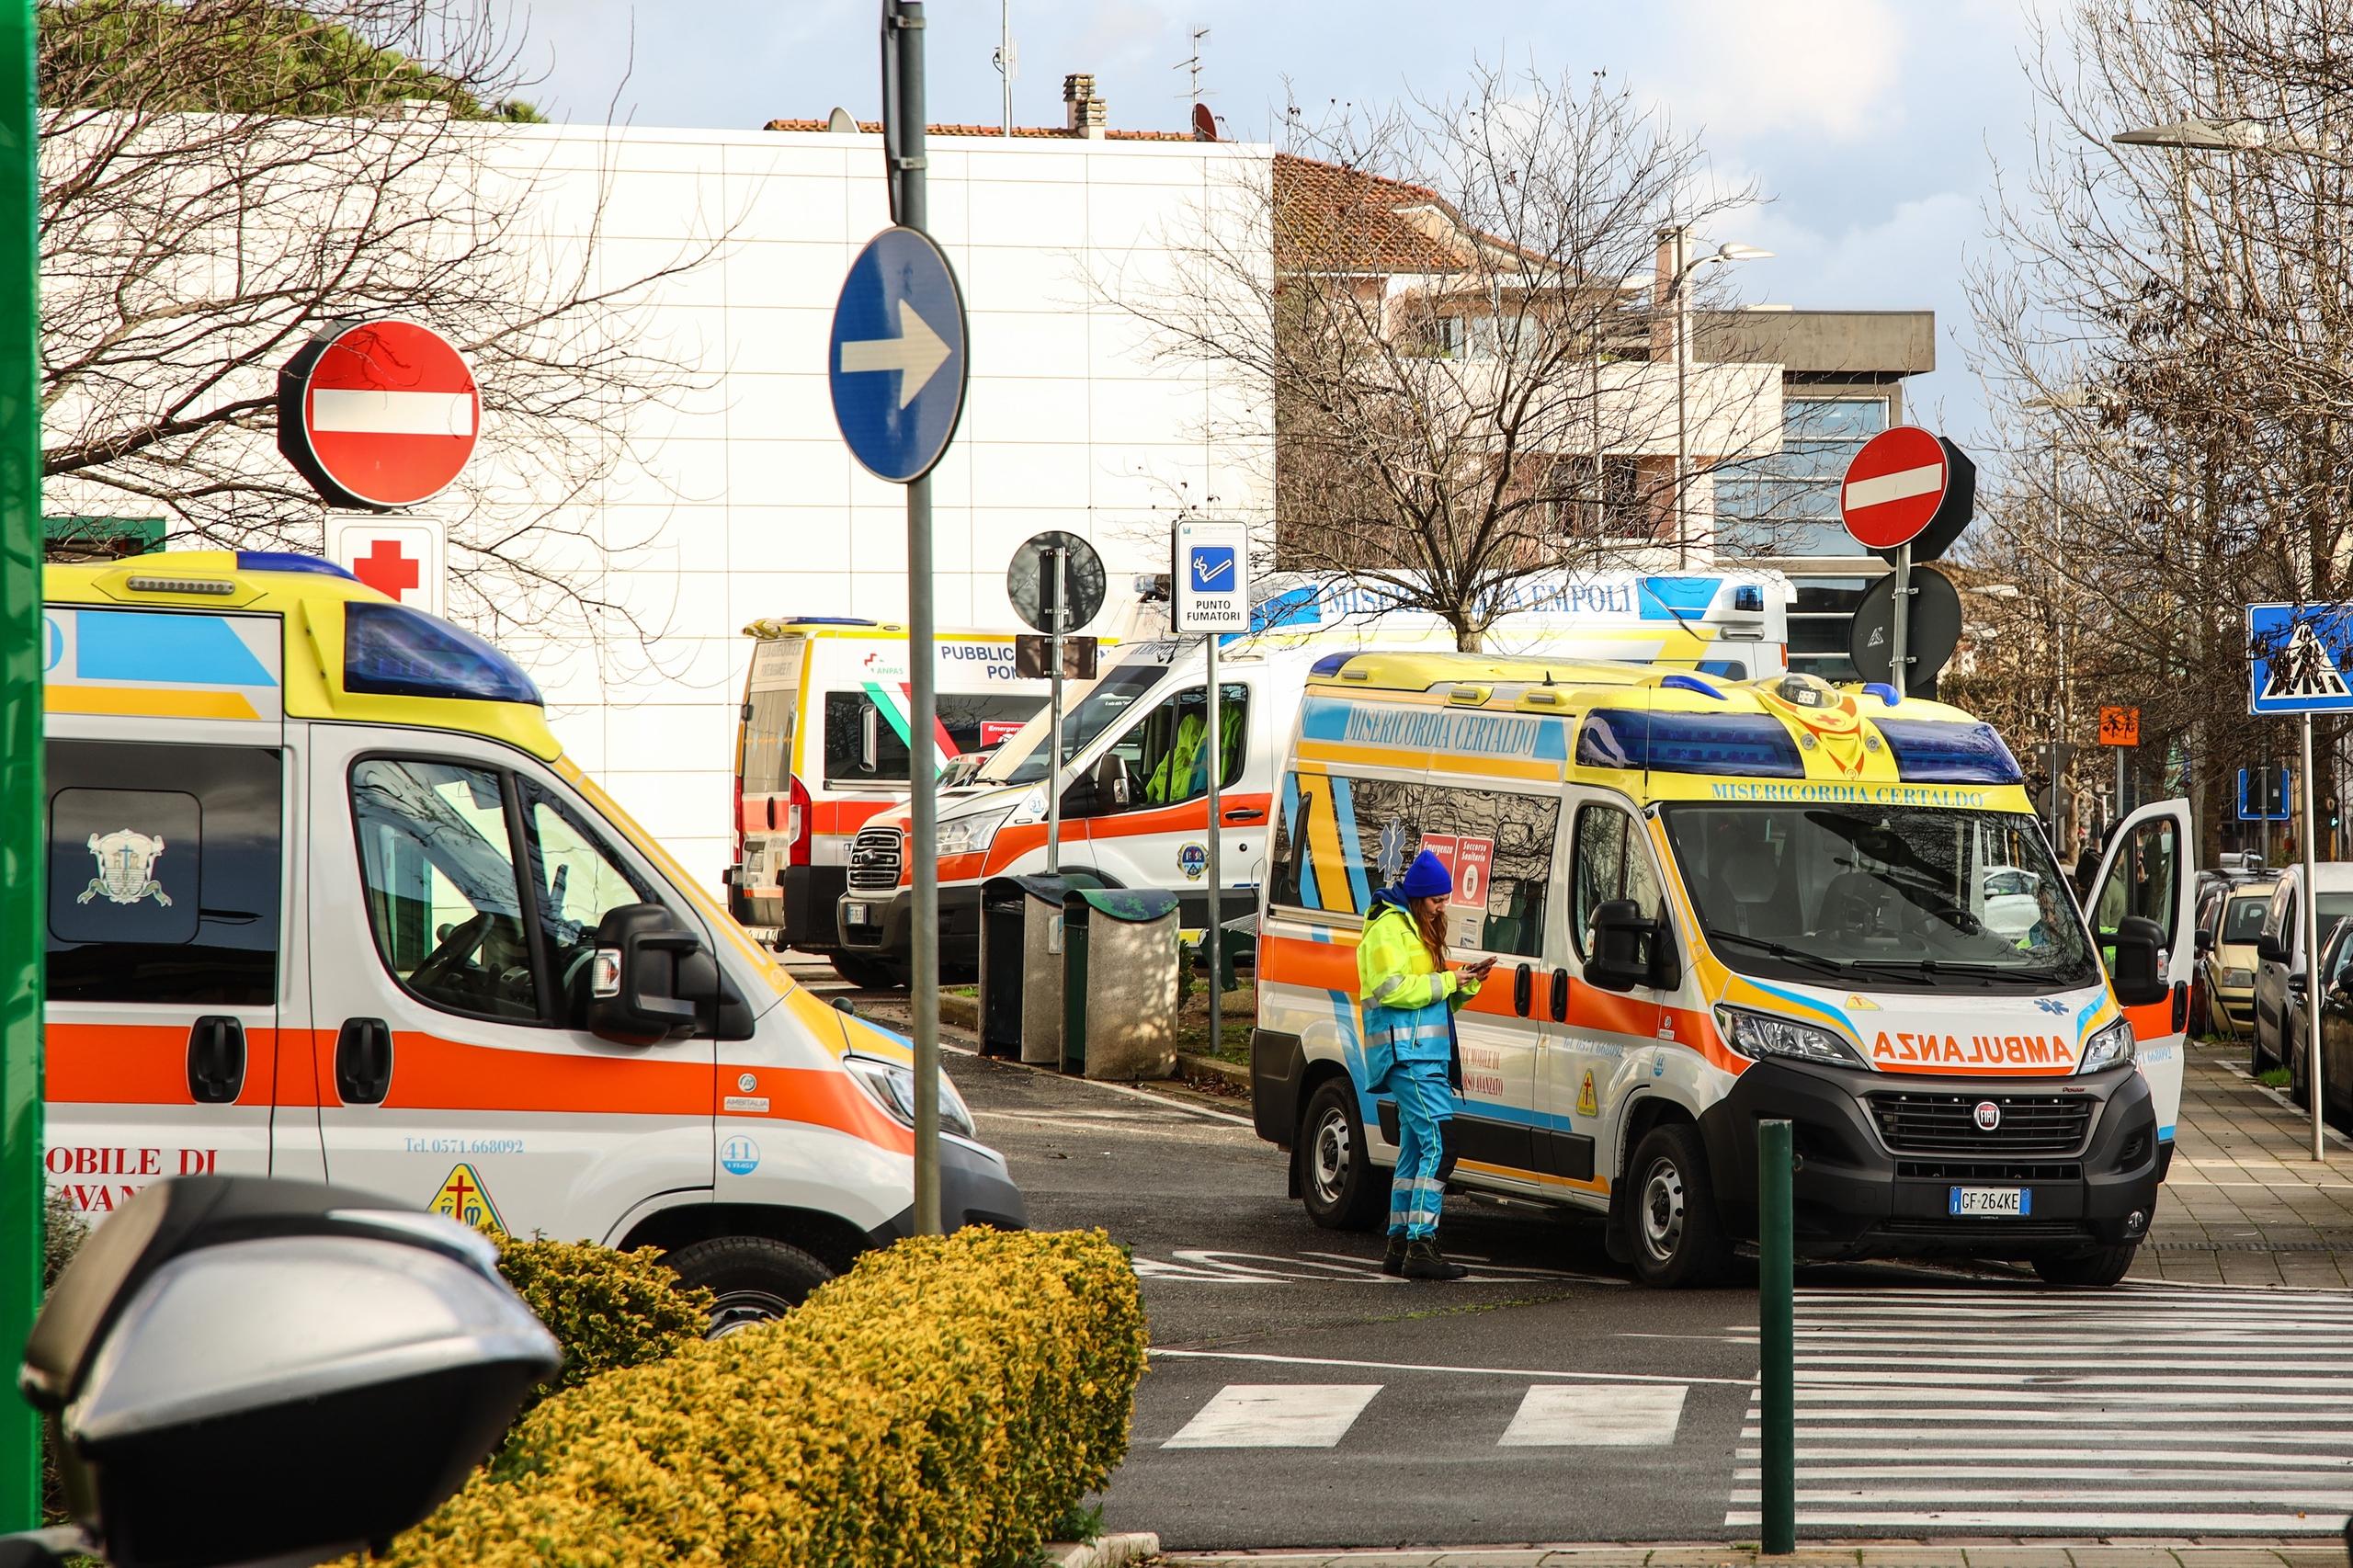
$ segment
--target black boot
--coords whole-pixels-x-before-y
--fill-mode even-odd
[[[1402,1276],[1407,1255],[1407,1243],[1402,1233],[1388,1235],[1386,1249],[1381,1267],[1383,1275],[1393,1277]]]
[[[1445,1281],[1462,1278],[1471,1272],[1468,1268],[1447,1260],[1439,1251],[1434,1239],[1419,1239],[1407,1244],[1402,1275],[1407,1279]]]

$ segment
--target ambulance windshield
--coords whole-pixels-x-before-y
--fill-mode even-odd
[[[1108,672],[1063,716],[1062,761],[1066,764],[1154,689],[1169,673],[1169,665],[1158,663],[1127,664]],[[1007,740],[977,778],[978,783],[996,785],[1014,785],[1041,781],[1046,777],[1045,735],[1049,726],[1049,713],[1040,710],[1018,733]]]
[[[2100,974],[2081,916],[2033,819],[2018,813],[1858,804],[1673,806],[1664,812],[1668,836],[1708,944],[1728,967],[1751,974],[1859,988],[2040,991],[2093,983]]]

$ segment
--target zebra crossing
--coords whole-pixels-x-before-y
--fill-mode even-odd
[[[1936,1530],[2188,1535],[2336,1533],[2353,1506],[2353,1296],[2339,1293],[2129,1285],[2102,1292],[2007,1289],[1800,1290],[1796,1305],[1796,1507],[1799,1528],[1857,1532]],[[1760,1406],[1752,1392],[1724,1526],[1760,1525]]]
[[[1456,1432],[1463,1442],[1503,1448],[1664,1448],[1673,1443],[1682,1419],[1687,1388],[1677,1381],[1631,1383],[1536,1383],[1523,1386],[1506,1422],[1498,1400],[1492,1431]],[[1163,1449],[1330,1449],[1338,1447],[1385,1390],[1380,1383],[1284,1382],[1224,1385],[1172,1436],[1158,1445]]]

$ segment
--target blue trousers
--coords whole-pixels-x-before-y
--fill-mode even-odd
[[[1448,1062],[1442,1061],[1399,1061],[1389,1073],[1385,1086],[1394,1096],[1399,1110],[1400,1136],[1399,1156],[1393,1177],[1389,1233],[1413,1241],[1434,1237],[1440,1217],[1443,1191],[1442,1165],[1447,1129],[1453,1108],[1453,1096],[1448,1081]]]

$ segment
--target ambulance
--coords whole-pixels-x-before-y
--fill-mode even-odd
[[[756,642],[746,676],[736,745],[733,825],[737,859],[724,873],[731,912],[744,925],[775,930],[775,947],[827,955],[854,983],[886,983],[891,971],[836,949],[835,904],[844,891],[848,846],[870,819],[905,800],[909,789],[911,685],[905,626],[843,618],[758,619],[743,629]],[[1000,744],[1049,703],[1049,681],[1018,676],[1013,632],[944,630],[937,633],[936,730],[926,753],[936,769]]]
[[[1114,886],[1175,889],[1188,932],[1209,919],[1207,656],[1200,637],[1155,640],[1132,646],[1066,714],[1060,742],[1063,866]],[[1451,649],[1454,632],[1427,613],[1401,613],[1346,583],[1301,577],[1278,581],[1253,611],[1258,629],[1221,644],[1221,908],[1228,921],[1249,915],[1267,852],[1271,795],[1312,670],[1324,659],[1375,645]],[[1558,657],[1671,663],[1734,680],[1786,668],[1786,581],[1771,572],[1678,577],[1608,572],[1564,580],[1541,597],[1523,596],[1489,630],[1492,644]],[[938,869],[942,974],[969,975],[977,962],[980,887],[989,877],[1044,871],[1050,745],[1042,715],[1003,745],[972,787],[948,793],[939,803]],[[852,844],[837,934],[843,953],[903,966],[911,943],[913,876],[904,808],[878,815]]]
[[[910,1232],[915,1074],[906,1043],[800,989],[708,894],[561,752],[529,676],[479,638],[384,597],[315,557],[188,551],[46,571],[46,1173],[78,1211],[100,1220],[156,1178],[203,1172],[332,1180],[511,1233],[665,1248],[679,1274],[715,1291],[719,1330],[781,1312],[865,1250]],[[943,1076],[942,1206],[949,1223],[1020,1224],[1023,1199]]]
[[[1954,707],[1787,673],[1742,682],[1663,669],[1375,651],[1317,665],[1280,774],[1261,915],[1252,1074],[1256,1132],[1290,1152],[1291,1189],[1318,1225],[1361,1229],[1385,1214],[1398,1135],[1394,1102],[1365,1083],[1355,949],[1373,895],[1425,846],[1454,869],[1448,935],[1456,960],[1497,959],[1489,981],[1456,1018],[1464,1083],[1452,1125],[1454,1186],[1606,1215],[1610,1252],[1660,1287],[1708,1281],[1757,1230],[1756,1126],[1764,1118],[1793,1123],[1796,1242],[1802,1256],[1961,1256],[2025,1260],[2052,1283],[2100,1287],[2122,1278],[2147,1233],[2173,1144],[2193,946],[2188,803],[2145,805],[2120,826],[2084,921],[2065,895],[2012,756],[1994,729]],[[1987,921],[1991,869],[2023,869],[2053,893],[2020,935]]]

